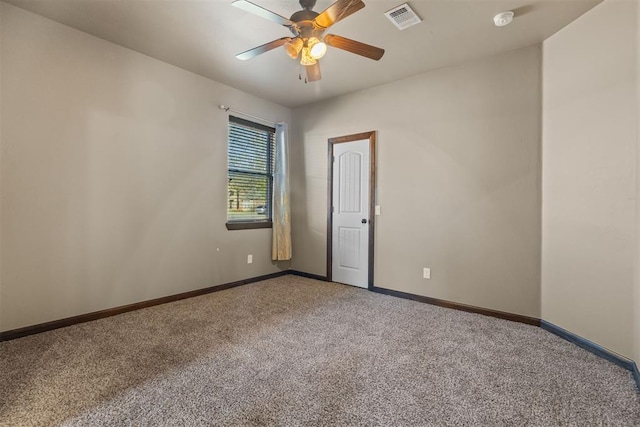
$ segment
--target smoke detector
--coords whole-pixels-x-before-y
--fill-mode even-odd
[[[513,19],[514,15],[514,12],[510,11],[506,11],[498,14],[493,18],[494,24],[499,27],[505,26],[511,23]]]
[[[386,12],[385,11],[385,15],[398,29],[403,30],[409,27],[417,24],[422,22],[421,18],[415,13],[407,3],[405,3],[390,10]]]

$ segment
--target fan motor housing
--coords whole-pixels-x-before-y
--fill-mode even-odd
[[[302,21],[314,21],[312,20],[320,14],[311,10],[305,10],[307,9],[299,11],[298,11],[291,15],[290,20],[294,22],[299,23]]]
[[[290,28],[291,32],[296,36],[300,36],[304,39],[312,37],[318,37],[322,35],[323,30],[317,30],[313,24],[313,20],[320,14],[310,10],[302,10],[297,12],[296,12],[291,16],[290,20],[296,23],[296,26]]]

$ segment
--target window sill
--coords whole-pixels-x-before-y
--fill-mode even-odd
[[[271,220],[267,221],[257,221],[235,222],[227,222],[225,227],[229,230],[242,230],[253,229],[272,228],[272,221]]]

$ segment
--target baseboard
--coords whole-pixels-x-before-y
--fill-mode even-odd
[[[278,277],[290,274],[289,270],[246,279],[173,295],[140,302],[71,317],[11,330],[0,332],[0,342],[19,338],[39,333],[108,317],[140,309],[194,297],[223,290]]]
[[[327,277],[325,276],[318,275],[304,272],[295,270],[288,270],[288,273],[294,275],[301,277],[303,277],[317,280],[322,281],[328,281]]]
[[[371,291],[378,293],[416,301],[438,306],[474,313],[516,322],[523,323],[536,326],[540,326],[540,319],[532,317],[505,312],[484,308],[428,297],[374,286]]]
[[[541,327],[545,330],[554,334],[590,352],[623,368],[629,370],[633,375],[639,391],[640,389],[640,374],[637,365],[634,361],[613,352],[587,339],[566,330],[556,325],[544,320],[541,320]]]
[[[112,308],[21,328],[0,332],[0,342],[19,338],[43,332],[100,319],[132,311],[207,294],[244,285],[287,275],[293,275],[327,282],[327,277],[294,270],[287,270],[279,272],[255,277],[196,290]],[[639,392],[640,390],[640,372],[635,362],[610,351],[591,341],[570,332],[549,322],[531,317],[489,309],[442,300],[434,298],[377,287],[372,287],[371,291],[378,293],[468,312],[480,314],[507,320],[538,326],[570,342],[631,372],[635,380]]]

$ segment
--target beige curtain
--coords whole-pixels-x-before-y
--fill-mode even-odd
[[[288,161],[289,156],[288,149],[288,123],[276,123],[276,130],[275,159],[275,167],[273,181],[273,228],[272,251],[272,260],[277,261],[290,260],[292,256],[291,239],[290,209]]]

